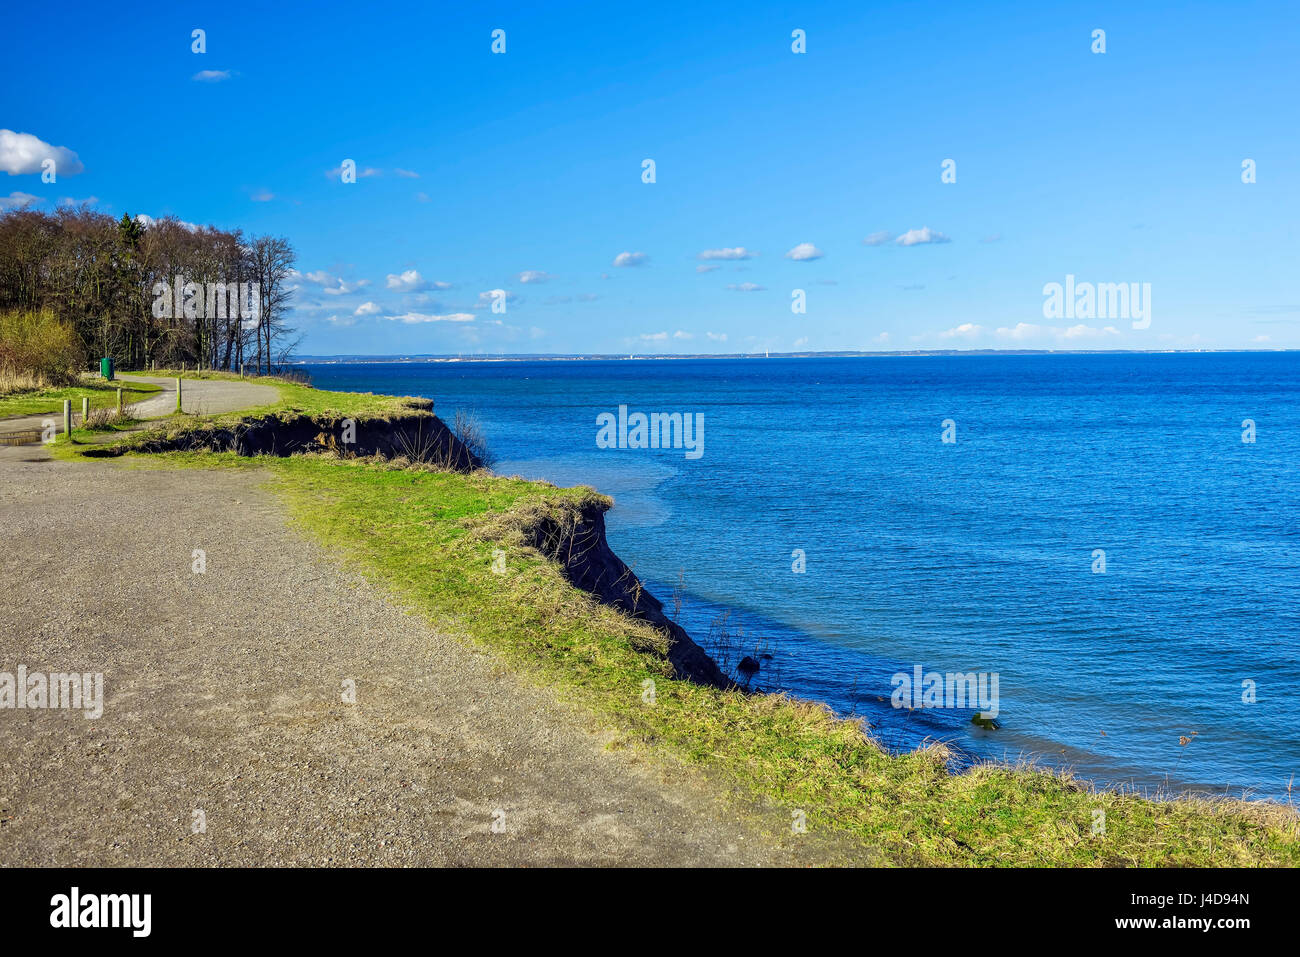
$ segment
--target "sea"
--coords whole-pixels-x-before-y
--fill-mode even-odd
[[[304,367],[319,388],[426,396],[448,423],[458,409],[478,418],[500,473],[594,487],[616,501],[607,518],[610,544],[693,637],[749,687],[824,703],[838,714],[860,718],[882,746],[901,751],[941,741],[959,766],[985,761],[1060,767],[1099,785],[1161,795],[1191,791],[1289,801],[1300,749],[1300,353],[1252,352],[479,361],[309,362]],[[635,448],[636,442],[598,442],[602,414],[616,419],[680,412],[698,429],[698,457],[685,447]]]

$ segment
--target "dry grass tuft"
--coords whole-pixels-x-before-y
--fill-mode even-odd
[[[62,322],[50,310],[20,310],[0,313],[0,375],[22,385],[23,390],[73,384],[85,362],[82,344],[71,324]],[[0,392],[17,391],[0,386]]]
[[[81,427],[90,431],[110,431],[134,425],[141,421],[136,414],[136,407],[128,404],[121,412],[114,406],[106,406],[92,409]]]
[[[0,395],[8,395],[18,393],[41,390],[51,387],[52,383],[47,380],[42,376],[31,372],[8,369],[0,369]]]

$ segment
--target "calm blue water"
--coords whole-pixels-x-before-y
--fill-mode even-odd
[[[681,622],[703,644],[725,616],[732,661],[757,649],[774,655],[754,681],[866,717],[883,743],[902,748],[937,737],[975,758],[1038,758],[1099,782],[1240,792],[1280,798],[1300,764],[1300,468],[1300,354],[1081,355],[309,365],[318,387],[429,396],[446,420],[457,407],[478,412],[502,472],[596,487],[617,499],[608,521],[612,546],[667,603],[679,576],[684,583]],[[889,706],[892,674],[925,670],[999,673],[1001,729],[986,732],[970,724],[971,710],[898,711]],[[597,449],[596,416],[621,404],[634,411],[703,413],[705,455],[692,462],[679,450]],[[941,421],[956,421],[957,444],[941,443]],[[1257,443],[1242,443],[1242,419],[1256,422]],[[806,551],[806,573],[792,573],[792,550]],[[1095,548],[1106,551],[1106,574],[1093,573]],[[1245,680],[1256,681],[1258,701],[1242,703]]]

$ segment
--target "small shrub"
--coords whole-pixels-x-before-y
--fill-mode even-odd
[[[127,406],[121,413],[114,405],[92,409],[81,428],[91,431],[108,431],[135,424],[140,421],[136,416],[134,406]]]
[[[12,371],[8,369],[0,369],[0,395],[6,395],[37,390],[45,388],[49,385],[44,379],[29,372]]]
[[[491,469],[495,463],[495,458],[488,448],[485,433],[476,414],[457,409],[454,415],[453,432],[461,442],[478,460],[484,468]]]
[[[71,324],[61,321],[49,310],[0,312],[0,380],[21,383],[35,383],[26,388],[39,388],[72,384],[85,364],[85,354],[80,341]]]

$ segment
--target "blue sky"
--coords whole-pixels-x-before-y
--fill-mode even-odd
[[[6,204],[92,199],[98,208],[285,235],[297,248],[300,276],[295,317],[304,353],[693,352],[963,348],[1300,348],[1297,184],[1300,180],[1300,5],[1289,3],[1190,4],[546,4],[371,3],[284,9],[270,4],[134,4],[132,13],[88,4],[8,9],[0,127],[76,153],[85,170],[45,185],[37,172],[0,177]],[[1151,284],[1151,326],[1135,330],[1127,319],[1045,319],[1043,287],[1070,274],[1079,281]],[[347,159],[374,173],[348,185],[328,173]],[[508,294],[504,315],[484,306],[495,289]],[[207,53],[191,53],[192,29],[206,30]],[[491,32],[506,30],[506,53],[493,55]],[[807,53],[792,53],[792,30],[805,30]],[[792,290],[805,290],[807,312],[791,312]],[[1255,160],[1257,182],[1242,183],[1242,160]],[[956,161],[956,183],[941,182],[943,160]],[[1094,29],[1106,30],[1106,53],[1092,53]],[[645,158],[656,161],[656,183],[641,182]],[[816,258],[791,258],[804,243]]]

